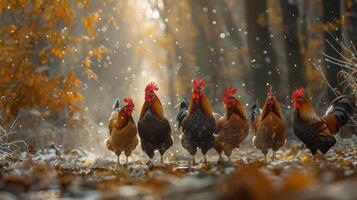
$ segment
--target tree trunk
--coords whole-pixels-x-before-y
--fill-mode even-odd
[[[284,27],[284,31],[286,50],[288,72],[289,80],[290,92],[297,87],[304,87],[305,83],[304,74],[304,57],[302,53],[299,41],[298,34],[298,26],[297,22],[299,17],[299,11],[296,2],[293,2],[285,0],[280,0],[280,2],[282,13],[282,18]]]
[[[262,100],[265,99],[266,93],[266,84],[269,83],[276,86],[279,82],[279,79],[277,71],[277,64],[276,57],[270,38],[270,34],[268,25],[259,23],[263,20],[267,21],[267,15],[266,13],[267,5],[265,0],[260,0],[254,1],[250,0],[246,0],[245,5],[247,25],[248,35],[247,39],[248,45],[248,49],[250,64],[252,71],[254,93],[254,97]]]
[[[211,51],[212,47],[216,52],[215,46],[211,45],[216,41],[209,41],[213,39],[208,36],[210,36],[206,31],[205,26],[207,22],[205,20],[207,19],[205,15],[202,10],[203,7],[208,7],[209,2],[207,2],[204,0],[197,0],[193,1],[189,1],[192,13],[192,22],[197,30],[198,33],[195,39],[194,44],[194,52],[196,60],[196,65],[199,69],[199,72],[198,76],[207,78],[206,82],[207,86],[206,95],[210,97],[216,96],[217,91],[216,87],[214,86],[218,84],[217,78],[218,79],[216,71],[218,67],[216,60],[215,52]]]
[[[344,0],[342,1],[341,10],[342,8],[341,12],[344,17],[344,27],[343,25],[344,32],[344,36],[347,41],[352,43],[356,48],[357,44],[357,12],[356,14],[357,8],[357,0]]]
[[[341,48],[337,41],[341,39],[341,28],[337,21],[339,20],[341,15],[340,6],[340,0],[323,0],[323,13],[324,23],[328,24],[329,23],[333,24],[333,26],[337,26],[328,31],[324,32],[325,40],[325,53],[333,58],[341,60],[340,51],[341,53]],[[338,88],[337,77],[340,67],[330,62],[325,62],[327,78],[333,88]],[[336,97],[333,91],[329,88],[328,95],[329,101]]]

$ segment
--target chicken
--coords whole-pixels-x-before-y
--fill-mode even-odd
[[[151,160],[155,154],[155,150],[159,151],[161,157],[161,161],[163,164],[163,157],[165,152],[173,145],[173,141],[171,135],[171,128],[169,122],[165,117],[162,105],[159,99],[155,93],[158,89],[157,85],[152,82],[147,85],[145,89],[145,101],[142,107],[140,118],[138,122],[138,128],[139,136],[141,140],[141,145],[142,149],[148,156]]]
[[[305,89],[299,88],[293,92],[291,96],[293,104],[295,110],[294,117],[294,132],[298,139],[302,141],[305,145],[311,152],[315,158],[316,153],[319,151],[323,154],[327,153],[330,148],[335,145],[336,141],[334,135],[338,133],[339,129],[343,126],[348,123],[350,117],[353,113],[354,107],[354,102],[350,97],[346,96],[341,96],[332,101],[327,111],[323,117],[318,117],[314,109],[312,104],[309,99],[305,97],[304,90]]]
[[[128,165],[128,158],[136,147],[138,145],[137,128],[132,115],[134,108],[134,104],[131,98],[128,97],[123,100],[126,104],[123,108],[119,109],[119,100],[117,99],[113,107],[113,111],[110,117],[109,122],[109,127],[110,137],[106,141],[106,145],[108,150],[115,152],[118,158],[117,164],[121,164],[120,163],[119,159],[122,152],[124,152],[126,157],[126,162]]]
[[[265,102],[261,111],[257,104],[252,107],[251,115],[250,120],[251,118],[252,127],[254,132],[253,141],[253,145],[263,153],[265,157],[265,160],[267,160],[267,154],[269,149],[273,150],[272,160],[275,160],[275,154],[278,149],[285,143],[286,139],[286,124],[281,109],[280,104],[277,100],[272,91],[272,87],[270,85]]]
[[[182,129],[183,135],[181,142],[183,147],[189,152],[192,157],[192,164],[195,164],[195,155],[198,148],[199,148],[204,156],[204,162],[207,162],[206,154],[208,150],[214,147],[214,138],[213,134],[216,128],[215,119],[212,114],[211,107],[209,100],[203,93],[202,91],[205,86],[205,81],[202,79],[196,79],[192,81],[193,90],[191,99],[189,103],[185,100],[181,101],[180,110],[177,116],[177,118],[179,125]]]
[[[230,157],[233,149],[235,148],[239,148],[240,143],[246,138],[249,132],[249,125],[246,112],[243,105],[241,103],[237,98],[233,96],[237,91],[237,90],[233,88],[228,88],[230,89],[225,90],[222,98],[222,102],[226,110],[225,115],[217,119],[216,120],[216,124],[217,128],[216,132],[217,134],[215,137],[215,148],[219,155],[221,161],[221,158],[222,150],[227,157],[231,161]]]

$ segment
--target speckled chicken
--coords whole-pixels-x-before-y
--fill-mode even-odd
[[[119,106],[119,100],[117,99],[113,107],[114,110],[111,115],[109,121],[109,127],[110,137],[106,141],[106,145],[108,150],[115,152],[118,158],[117,163],[120,164],[120,160],[119,159],[122,152],[124,152],[126,157],[126,163],[128,163],[128,158],[131,154],[138,144],[137,129],[136,125],[132,116],[132,113],[134,109],[134,104],[131,98],[128,97],[123,100],[126,105],[120,109]]]
[[[256,148],[261,150],[265,157],[265,160],[267,160],[267,154],[269,149],[273,149],[273,154],[272,158],[274,161],[276,151],[285,143],[286,139],[286,125],[284,117],[281,110],[280,104],[277,100],[272,91],[272,87],[270,85],[266,100],[263,107],[261,114],[260,109],[257,105],[254,105],[252,109],[251,116],[252,125],[254,133],[253,140],[253,144]]]
[[[222,96],[222,102],[226,110],[224,116],[220,117],[221,118],[216,119],[216,124],[217,128],[215,138],[215,148],[219,155],[220,161],[222,158],[222,151],[228,157],[229,161],[231,161],[230,157],[232,152],[234,148],[239,148],[240,144],[247,136],[249,132],[249,123],[247,118],[247,114],[243,106],[239,100],[235,97],[233,95],[237,93],[237,90],[233,88],[228,88],[230,89],[225,90]]]
[[[203,79],[195,79],[192,83],[193,90],[191,100],[187,106],[187,100],[183,100],[180,106],[180,110],[177,116],[177,120],[179,124],[179,127],[182,127],[183,135],[181,142],[183,147],[189,152],[192,157],[192,164],[195,164],[195,154],[199,148],[204,156],[204,162],[207,162],[206,154],[208,150],[214,147],[214,138],[213,134],[216,128],[215,119],[212,113],[211,106],[209,100],[202,91],[205,86],[205,83]]]

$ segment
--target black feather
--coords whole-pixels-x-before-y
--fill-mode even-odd
[[[322,153],[325,154],[330,148],[336,144],[336,140],[333,136],[329,136],[320,134],[317,130],[310,126],[308,122],[305,121],[300,118],[297,111],[295,111],[294,118],[294,132],[298,139],[302,141],[311,152],[312,154],[316,154],[318,150]]]
[[[353,99],[347,96],[341,96],[339,97],[338,97],[330,103],[330,105],[326,113],[326,115],[329,115],[330,114],[335,116],[339,121],[339,125],[340,127],[343,126],[348,123],[350,116],[353,114],[354,110],[354,104]]]
[[[160,154],[162,155],[173,145],[173,141],[171,135],[171,128],[169,123],[166,118],[160,118],[153,114],[148,110],[144,115],[138,122],[138,130],[139,136],[141,140],[141,146],[144,152],[151,158],[153,158],[155,150],[159,150]]]
[[[215,119],[212,115],[208,117],[204,115],[202,111],[198,108],[192,113],[188,114],[181,120],[183,135],[181,142],[183,147],[192,155],[195,155],[197,151],[197,148],[201,149],[201,152],[205,155],[209,149],[214,148],[214,137],[213,135],[215,131],[216,127]]]
[[[188,114],[189,103],[187,99],[185,98],[184,97],[180,104],[180,108],[179,112],[176,117],[176,119],[178,122],[178,127],[180,128],[182,121]]]
[[[258,116],[259,118],[260,112],[260,108],[258,102],[258,101],[251,107],[250,118],[251,122],[253,122]]]
[[[117,97],[113,105],[113,107],[112,107],[114,111],[119,109],[120,105],[119,99]]]

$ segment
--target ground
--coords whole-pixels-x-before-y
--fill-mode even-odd
[[[164,165],[155,161],[153,165],[148,164],[144,156],[138,157],[128,165],[117,166],[113,158],[102,157],[80,149],[74,149],[70,151],[63,151],[59,146],[53,145],[39,150],[28,156],[24,154],[20,155],[14,154],[3,159],[0,163],[0,192],[0,199],[38,199],[75,198],[100,199],[222,199],[357,199],[357,161],[356,157],[357,149],[357,141],[355,137],[348,139],[339,138],[338,144],[329,151],[325,158],[320,158],[313,160],[308,150],[304,149],[297,143],[286,144],[278,153],[276,162],[269,159],[266,163],[260,152],[250,147],[245,147],[234,152],[231,165],[228,161],[217,163],[217,156],[212,153],[209,163],[190,166],[188,158],[178,157],[169,157]]]

